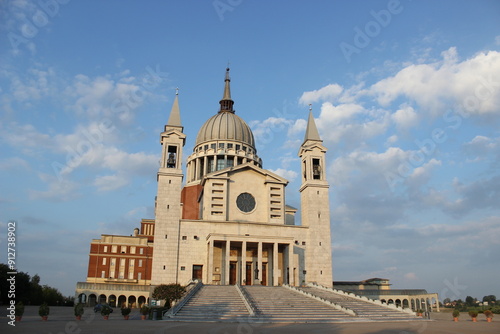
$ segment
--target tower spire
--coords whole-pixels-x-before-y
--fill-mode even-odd
[[[322,141],[319,135],[319,133],[316,126],[312,112],[312,106],[313,105],[309,104],[309,115],[308,120],[304,141],[305,142],[308,140]]]
[[[233,108],[234,102],[231,98],[230,87],[230,78],[229,73],[230,69],[228,66],[226,69],[225,80],[225,84],[222,101],[221,99],[220,102],[220,111],[218,112],[234,112]]]
[[[167,124],[167,126],[182,127],[181,122],[179,105],[178,100],[179,89],[177,87],[176,89],[176,93],[175,97],[170,114]]]

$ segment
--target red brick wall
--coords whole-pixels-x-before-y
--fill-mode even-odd
[[[184,219],[199,220],[199,207],[198,198],[203,188],[201,185],[194,185],[187,187],[187,186],[182,189],[181,198],[183,204],[183,208],[182,217]]]

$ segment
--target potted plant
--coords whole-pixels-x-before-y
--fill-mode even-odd
[[[109,318],[109,314],[112,313],[112,310],[110,306],[108,305],[102,305],[101,312],[102,317],[103,315],[104,320],[108,320]]]
[[[76,320],[81,320],[81,318],[84,313],[84,305],[81,303],[79,303],[74,306],[74,314],[76,318]]]
[[[18,302],[15,306],[15,316],[16,322],[21,321],[22,317],[24,313],[24,304],[22,302]]]
[[[422,316],[424,311],[421,309],[417,309],[416,314],[417,312],[417,316]]]
[[[478,312],[473,310],[472,310],[468,312],[471,317],[473,322],[477,322],[477,320]]]
[[[125,320],[128,320],[129,319],[129,315],[131,312],[131,308],[127,307],[123,307],[122,309],[121,307],[121,313],[124,317]]]
[[[42,318],[43,321],[47,321],[49,313],[50,313],[50,309],[48,305],[44,301],[44,303],[40,305],[39,310],[39,314]]]
[[[454,309],[453,312],[453,318],[455,322],[458,322],[458,318],[460,314],[460,313],[458,309]]]
[[[149,315],[150,308],[145,304],[141,307],[140,311],[141,315],[141,320],[145,320],[147,315]]]
[[[492,321],[493,313],[491,310],[486,310],[483,312],[486,317],[487,321],[487,322],[491,322]]]

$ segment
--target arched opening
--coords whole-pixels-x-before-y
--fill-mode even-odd
[[[400,299],[396,299],[395,301],[395,305],[398,307],[401,307],[401,300]]]
[[[384,304],[385,304],[388,302],[384,299],[379,300]]]
[[[87,301],[87,296],[83,293],[82,292],[79,296],[78,294],[77,303],[80,303],[85,304]]]
[[[128,307],[132,308],[136,308],[137,307],[136,304],[136,297],[134,296],[129,296],[128,301]]]
[[[404,299],[403,302],[403,306],[402,304],[403,308],[407,309],[405,308],[409,308],[409,303],[408,299]]]
[[[143,306],[142,305],[146,303],[146,298],[144,296],[140,296],[138,299],[138,306],[139,308]]]
[[[127,300],[126,296],[122,295],[120,295],[118,299],[118,303],[117,305],[121,308],[123,308],[127,306],[126,304]]]
[[[99,297],[99,303],[101,304],[105,304],[107,299],[106,296],[107,295],[101,294]]]
[[[391,299],[390,298],[387,302],[388,305],[394,304],[394,301]]]
[[[90,294],[88,298],[88,306],[93,307],[97,304],[97,296],[94,294]]]
[[[112,307],[116,307],[117,304],[115,303],[117,302],[116,297],[115,295],[110,295],[108,299],[108,304]]]

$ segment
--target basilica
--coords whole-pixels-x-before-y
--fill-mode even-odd
[[[161,154],[160,166],[157,175],[157,189],[154,219],[144,219],[131,236],[104,235],[91,241],[87,281],[77,283],[76,296],[85,303],[106,302],[113,306],[125,304],[138,306],[148,302],[152,289],[159,284],[177,283],[185,285],[192,280],[198,280],[208,285],[252,285],[277,286],[285,284],[296,286],[311,282],[332,288],[332,270],[329,199],[329,185],[326,178],[325,157],[327,149],[323,146],[313,116],[310,111],[303,143],[297,148],[300,161],[296,168],[301,170],[301,188],[300,226],[295,223],[295,215],[298,210],[286,204],[286,179],[264,168],[256,146],[254,136],[249,126],[234,110],[234,102],[231,97],[231,79],[228,67],[225,74],[222,98],[217,112],[199,129],[193,150],[186,154],[184,149],[186,138],[181,120],[190,114],[181,112],[177,92],[164,131],[160,134]]]

